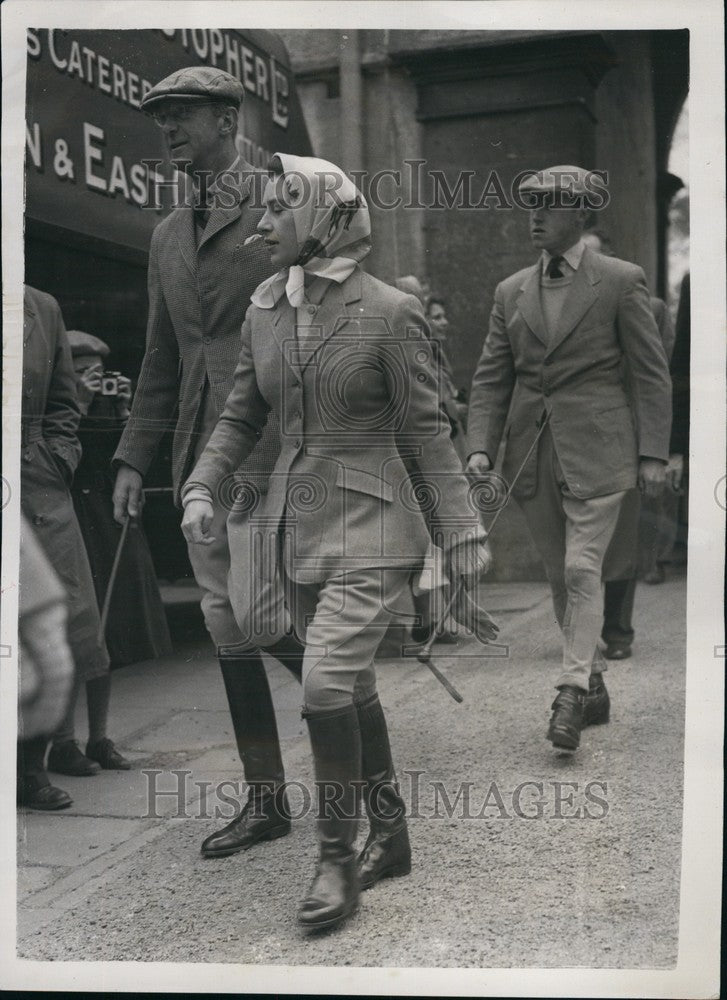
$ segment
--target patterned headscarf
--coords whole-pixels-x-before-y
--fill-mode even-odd
[[[371,250],[369,210],[364,197],[341,169],[328,161],[311,157],[300,157],[284,153],[276,153],[283,167],[283,184],[287,201],[293,211],[299,252],[296,262],[260,284],[251,297],[253,303],[262,308],[272,308],[285,292],[291,305],[297,308],[304,300],[305,274],[320,276],[341,283],[351,274],[355,267]]]

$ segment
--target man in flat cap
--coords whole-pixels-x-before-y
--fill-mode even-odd
[[[598,645],[602,622],[601,566],[626,492],[637,485],[648,496],[658,495],[663,487],[669,451],[670,383],[667,361],[652,312],[644,275],[638,266],[596,253],[584,245],[582,234],[591,209],[602,206],[604,191],[601,176],[567,164],[532,174],[520,187],[521,200],[529,207],[532,245],[541,252],[538,262],[502,281],[496,289],[489,331],[473,380],[468,429],[471,452],[467,471],[484,476],[494,465],[512,401],[503,473],[509,481],[525,463],[514,492],[545,565],[563,641],[563,659],[547,737],[557,749],[576,750],[583,726],[609,721],[609,699],[601,673],[606,665]],[[527,455],[538,433],[537,446]]]
[[[115,518],[119,521],[140,516],[143,499],[142,483],[161,438],[178,407],[173,446],[172,469],[175,502],[179,503],[179,490],[205,446],[230,391],[240,349],[240,331],[253,289],[272,272],[268,252],[258,241],[246,246],[263,213],[259,197],[253,205],[254,184],[262,178],[237,152],[236,139],[243,87],[234,76],[211,67],[191,67],[174,72],[148,91],[141,105],[162,128],[172,164],[192,181],[191,204],[182,204],[158,225],[152,236],[148,274],[149,308],[146,351],[129,420],[114,457],[118,469],[114,493]],[[211,545],[190,545],[189,556],[196,579],[203,592],[202,608],[219,660],[249,794],[240,816],[204,841],[201,852],[208,857],[228,855],[290,832],[290,822],[283,791],[284,773],[269,685],[260,653],[241,635],[229,600],[227,579],[230,562],[227,528],[228,506],[217,497]],[[260,491],[273,468],[279,449],[279,427],[270,420],[252,456],[241,470]],[[293,637],[285,637],[269,650],[300,676],[302,649]]]

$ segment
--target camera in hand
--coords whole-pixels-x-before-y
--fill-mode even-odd
[[[106,396],[114,396],[118,395],[120,371],[107,371],[102,374],[101,385],[101,395]]]

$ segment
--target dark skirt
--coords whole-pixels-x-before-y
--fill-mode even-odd
[[[122,552],[110,606],[105,636],[112,667],[165,656],[173,651],[167,621],[157,583],[154,566],[142,525],[131,524]],[[122,529],[114,520],[111,496],[106,491],[89,489],[73,489],[73,501],[88,555],[99,607],[103,606],[113,563]]]

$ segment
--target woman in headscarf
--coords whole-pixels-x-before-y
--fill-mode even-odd
[[[258,226],[278,271],[256,289],[242,329],[241,352],[233,388],[216,428],[183,491],[185,535],[191,542],[208,543],[214,490],[229,490],[230,476],[254,446],[271,408],[280,416],[282,450],[264,498],[243,489],[246,520],[229,530],[232,541],[231,599],[243,629],[260,645],[277,641],[286,629],[282,594],[305,650],[303,666],[303,717],[307,719],[318,788],[320,855],[315,877],[297,917],[307,929],[332,927],[354,911],[360,891],[384,877],[409,874],[411,858],[402,802],[396,783],[384,715],[377,695],[373,658],[398,600],[432,539],[444,550],[451,578],[473,577],[486,568],[489,558],[477,513],[468,500],[468,485],[450,440],[449,423],[438,401],[436,375],[420,302],[363,272],[358,265],[370,250],[370,219],[364,198],[341,169],[323,160],[276,154],[265,194],[265,213]],[[355,851],[357,787],[362,778],[371,831],[357,863]],[[410,479],[401,455],[414,459],[425,480]]]

